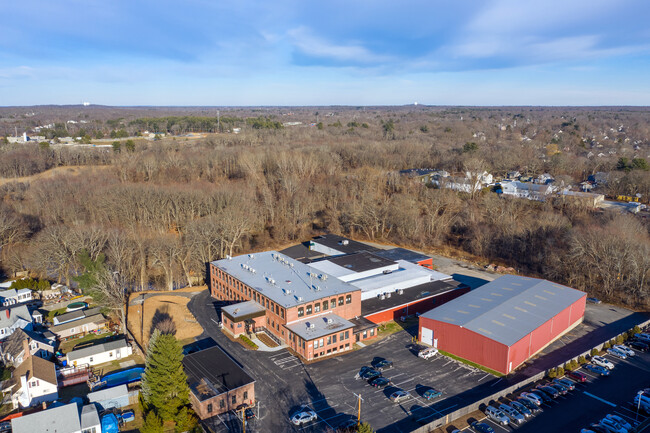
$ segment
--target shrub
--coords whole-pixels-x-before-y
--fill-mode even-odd
[[[258,346],[246,336],[241,334],[239,338],[248,346],[254,350],[258,350]]]
[[[561,377],[565,375],[565,371],[563,367],[558,367],[556,371],[556,377]]]
[[[618,335],[615,340],[616,344],[621,344],[625,341],[623,337],[623,335]]]
[[[641,333],[641,328],[637,325],[636,324],[632,330],[633,334],[637,334]]]
[[[614,338],[609,341],[610,345],[610,347],[612,347],[617,344],[617,342],[616,338]]]
[[[578,360],[578,363],[581,365],[587,364],[588,362],[585,356],[583,355],[581,355]]]
[[[611,348],[611,346],[610,342],[605,342],[603,346],[603,350],[606,350]]]
[[[550,370],[549,368],[547,375],[549,378],[553,378],[557,377],[557,373],[555,368],[551,368]]]
[[[590,353],[591,357],[599,355],[599,353],[600,353],[598,349],[594,348],[593,348]]]
[[[572,359],[570,363],[571,369],[572,371],[577,369],[579,366],[578,361],[576,359]]]

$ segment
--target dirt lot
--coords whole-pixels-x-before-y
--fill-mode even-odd
[[[190,299],[189,297],[173,295],[158,294],[144,300],[144,305],[130,305],[128,309],[128,326],[134,336],[138,341],[142,347],[146,347],[149,338],[153,327],[154,322],[158,322],[167,317],[171,317],[176,325],[176,336],[178,340],[183,341],[200,335],[203,331],[202,327],[197,323],[193,315],[187,308],[187,304]],[[131,300],[141,295],[139,294],[133,294]],[[192,291],[200,291],[202,288],[192,288]],[[144,309],[144,322],[142,319],[142,312]]]

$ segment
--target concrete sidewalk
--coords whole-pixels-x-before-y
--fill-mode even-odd
[[[263,342],[259,339],[257,337],[254,333],[251,339],[258,347],[257,351],[266,352],[276,352],[282,350],[283,350],[288,347],[286,344],[277,346],[278,347],[270,347]]]

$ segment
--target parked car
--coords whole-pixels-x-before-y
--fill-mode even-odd
[[[385,387],[391,383],[389,379],[384,377],[378,376],[368,381],[368,383],[372,386],[380,389]]]
[[[486,406],[485,413],[488,418],[493,421],[504,426],[509,424],[509,418],[500,410],[492,406]]]
[[[393,367],[393,362],[384,359],[378,362],[373,365],[374,369],[378,370],[378,371],[382,372],[386,370],[394,368]]]
[[[521,397],[515,401],[521,404],[530,410],[532,414],[542,411],[542,410],[537,404],[527,398]]]
[[[565,375],[574,380],[580,383],[582,383],[586,382],[587,378],[587,377],[584,373],[576,371],[570,371],[565,374]]]
[[[252,408],[246,408],[244,412],[244,415],[246,420],[250,420],[255,418],[255,413]]]
[[[594,356],[591,358],[591,362],[596,365],[606,368],[610,370],[614,368],[614,364],[605,358],[601,356]]]
[[[438,349],[436,348],[430,347],[432,348],[427,348],[422,350],[418,352],[418,357],[425,359],[429,359],[433,357],[438,354]]]
[[[480,433],[494,433],[494,429],[489,425],[485,423],[474,421],[470,426],[475,432]]]
[[[548,386],[540,385],[536,385],[536,389],[545,393],[554,399],[558,397],[559,397],[560,393],[558,390],[552,387]]]
[[[622,351],[619,350],[614,348],[611,348],[607,350],[607,353],[620,359],[627,359],[627,354]]]
[[[533,393],[527,392],[523,392],[520,394],[520,398],[528,401],[538,407],[543,403],[544,403],[544,400],[535,394]]]
[[[517,424],[521,424],[525,422],[525,416],[520,413],[515,409],[511,406],[506,404],[502,404],[497,408],[500,410],[509,418],[510,422]]]
[[[584,428],[580,430],[580,433],[597,433],[592,430],[585,428]]]
[[[8,422],[4,422],[0,423],[0,433],[10,433],[12,432],[12,428],[11,423],[9,420]]]
[[[369,367],[364,366],[360,371],[359,376],[361,378],[366,380],[370,380],[378,376],[381,376],[381,372],[378,371]]]
[[[516,410],[526,418],[528,418],[532,416],[533,415],[533,411],[519,401],[515,400],[510,402],[509,405]]]
[[[423,397],[428,400],[431,400],[441,396],[442,392],[433,388],[429,388],[423,393]]]
[[[393,402],[398,403],[411,397],[410,393],[401,389],[400,389],[392,393],[389,398],[393,401]]]
[[[541,399],[544,403],[549,403],[553,400],[549,395],[542,391],[538,389],[536,389],[530,392],[535,395]]]
[[[624,353],[628,356],[635,356],[635,351],[630,348],[626,346],[621,344],[622,345],[614,345],[613,348],[618,350]]]
[[[643,342],[647,344],[650,343],[650,336],[649,334],[641,333],[635,335],[635,339],[639,341]]]
[[[603,426],[603,425],[596,423],[589,425],[590,430],[594,431],[596,433],[610,433],[610,430]]]
[[[291,422],[295,425],[301,425],[312,421],[317,419],[317,415],[314,411],[307,407],[303,406],[300,410],[291,417]]]
[[[597,298],[593,297],[589,297],[585,299],[588,303],[595,304],[600,304],[603,302]]]
[[[625,343],[631,348],[642,352],[646,352],[650,349],[649,345],[641,341],[636,340],[632,340]]]
[[[609,369],[597,365],[591,364],[586,364],[582,367],[594,373],[598,374],[602,376],[607,376],[610,374]]]
[[[609,414],[604,417],[612,420],[616,422],[621,426],[627,430],[631,430],[632,429],[632,425],[623,418],[617,415],[613,414]]]
[[[575,383],[572,381],[568,379],[564,378],[555,378],[552,383],[559,384],[560,384],[564,386],[570,391],[576,390],[575,389]]]
[[[610,432],[615,433],[628,433],[628,430],[623,427],[617,422],[609,418],[603,418],[600,422],[600,424],[609,430]]]
[[[548,386],[554,389],[560,393],[560,395],[565,395],[568,393],[569,389],[563,385],[562,385],[558,383],[548,383],[544,385],[547,386]]]

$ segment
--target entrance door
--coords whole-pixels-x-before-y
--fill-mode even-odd
[[[422,339],[422,343],[433,346],[433,330],[423,327],[422,328],[422,333],[421,337]]]

